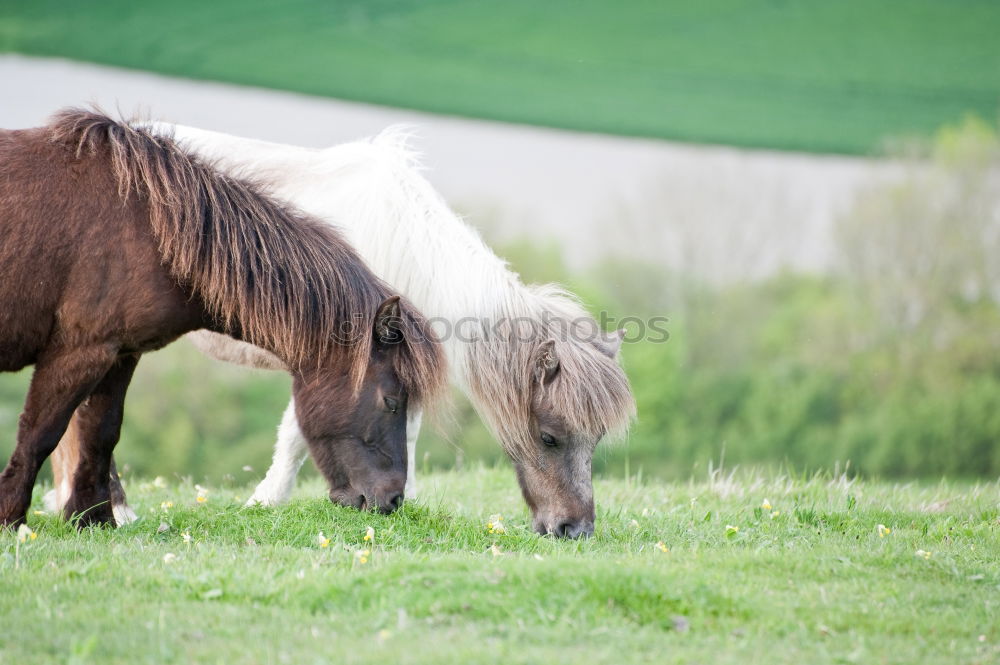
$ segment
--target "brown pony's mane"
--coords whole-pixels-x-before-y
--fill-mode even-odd
[[[172,137],[152,134],[149,130],[117,121],[99,112],[69,108],[55,115],[48,126],[51,140],[68,144],[79,156],[108,154],[123,202],[133,194],[148,202],[152,228],[165,262],[174,278],[199,295],[225,331],[274,353],[293,369],[345,356],[356,387],[360,386],[373,351],[372,325],[379,306],[394,294],[370,269],[335,229],[268,197],[252,182],[229,177],[181,149]],[[445,384],[444,357],[429,324],[407,301],[401,299],[399,328],[403,338],[395,369],[412,402],[419,404],[439,394]]]

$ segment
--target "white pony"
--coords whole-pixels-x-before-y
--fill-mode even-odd
[[[595,445],[605,433],[625,431],[635,409],[626,377],[616,359],[623,332],[605,334],[572,296],[553,286],[526,286],[482,241],[477,233],[454,214],[418,170],[415,154],[407,148],[405,132],[392,128],[371,139],[318,150],[270,143],[180,126],[155,124],[156,131],[173,136],[184,147],[223,170],[261,183],[272,195],[338,227],[376,273],[415,304],[433,322],[444,343],[453,383],[466,393],[512,459],[525,500],[532,511],[535,530],[564,538],[592,534],[594,518],[591,465]],[[248,502],[273,506],[288,500],[307,450],[291,403],[280,424],[272,466]],[[203,331],[188,336],[206,354],[235,363],[278,369],[282,364],[267,352],[223,336]],[[415,446],[422,414],[417,410],[408,420],[408,497],[414,494]],[[56,463],[57,490],[71,471]]]

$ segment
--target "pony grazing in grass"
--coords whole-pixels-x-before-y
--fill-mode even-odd
[[[616,359],[622,333],[605,334],[573,297],[553,286],[525,286],[481,240],[475,231],[456,216],[419,172],[400,132],[389,131],[372,140],[317,150],[267,143],[184,127],[157,124],[153,130],[171,137],[229,173],[250,174],[279,197],[341,229],[375,272],[414,302],[435,324],[443,339],[453,380],[469,397],[513,461],[523,494],[532,511],[535,530],[567,538],[591,534],[595,518],[590,465],[597,443],[605,434],[624,431],[635,410],[626,376]],[[272,505],[287,501],[306,452],[295,398],[287,410],[280,427],[272,466],[249,502]],[[245,364],[267,365],[262,353],[224,337],[200,332],[189,336],[204,352],[219,358]],[[422,414],[411,409],[407,427],[409,471],[408,484],[413,482],[416,439]],[[62,445],[72,450],[72,439]]]
[[[444,385],[444,356],[426,320],[374,275],[335,229],[269,199],[251,185],[213,170],[168,139],[85,110],[60,112],[48,126],[23,131],[0,131],[0,299],[0,369],[11,371],[35,364],[14,451],[0,478],[0,525],[16,525],[24,520],[39,467],[57,445],[75,411],[74,467],[63,511],[83,524],[112,522],[110,477],[113,450],[119,437],[125,393],[142,352],[160,348],[189,331],[205,329],[230,335],[266,350],[292,373],[297,422],[317,464],[329,482],[332,501],[390,512],[402,502],[406,469],[405,425],[408,408],[418,408]]]

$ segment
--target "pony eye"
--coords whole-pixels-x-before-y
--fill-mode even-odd
[[[384,399],[385,406],[393,413],[397,413],[399,404],[399,402],[397,398],[385,396]]]
[[[548,446],[555,446],[556,442],[555,438],[551,435],[543,431],[540,436],[543,443]]]

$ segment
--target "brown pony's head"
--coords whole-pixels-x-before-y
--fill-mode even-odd
[[[600,333],[595,320],[569,295],[555,287],[533,287],[536,308],[526,310],[512,327],[494,326],[492,333],[475,341],[467,360],[472,392],[479,410],[487,418],[513,462],[522,493],[531,510],[536,532],[571,538],[591,535],[595,518],[591,465],[596,446],[605,435],[624,432],[634,412],[634,403],[626,375],[616,359],[623,333]]]
[[[294,371],[293,392],[299,424],[313,458],[329,484],[329,496],[334,503],[360,509],[375,509],[388,514],[402,505],[407,472],[406,421],[408,406],[421,404],[438,386],[427,382],[428,370],[420,364],[438,365],[438,349],[423,321],[397,295],[382,303],[371,322],[362,333],[370,339],[368,362],[363,365],[360,376],[355,375],[358,367],[335,361]],[[353,391],[344,388],[356,384]]]

